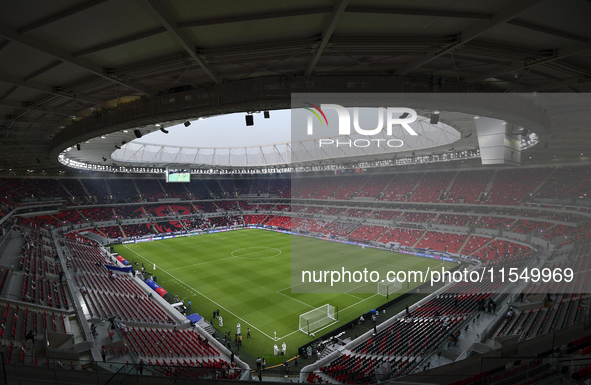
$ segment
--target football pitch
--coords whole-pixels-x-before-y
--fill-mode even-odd
[[[375,264],[390,265],[399,270],[425,271],[429,268],[452,268],[456,264],[377,249],[366,248],[304,237],[292,236],[277,232],[253,229],[238,230],[133,244],[115,245],[114,250],[130,261],[144,263],[147,271],[158,276],[158,283],[171,294],[192,302],[192,309],[208,322],[217,308],[223,318],[223,327],[218,327],[218,319],[214,320],[214,326],[221,337],[226,330],[236,334],[237,323],[241,324],[243,339],[243,349],[254,357],[261,356],[266,357],[268,365],[283,361],[273,356],[273,345],[286,343],[288,357],[296,356],[298,347],[316,338],[299,331],[299,315],[326,304],[338,307],[338,322],[318,332],[317,337],[330,331],[391,300],[409,290],[406,286],[388,298],[377,293],[377,283],[370,283],[360,290],[367,293],[352,291],[345,293],[292,293],[291,260],[292,247],[305,247],[306,253],[313,258],[338,257],[339,262],[350,268]],[[251,332],[252,338],[246,339],[247,327]]]

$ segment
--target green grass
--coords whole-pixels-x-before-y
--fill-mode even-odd
[[[129,261],[144,262],[147,270],[157,275],[159,284],[169,292],[192,302],[192,310],[210,321],[214,309],[219,309],[224,321],[224,327],[218,327],[218,322],[214,320],[214,325],[220,332],[231,331],[234,336],[237,323],[242,324],[243,348],[254,357],[265,356],[268,366],[281,361],[272,354],[275,342],[280,348],[282,341],[286,341],[288,356],[293,357],[298,347],[314,339],[298,330],[299,315],[328,303],[339,308],[339,322],[317,334],[323,334],[394,298],[375,294],[377,285],[373,283],[366,285],[355,285],[356,289],[345,294],[321,292],[329,288],[326,284],[310,287],[316,292],[292,293],[292,247],[296,258],[311,269],[339,265],[357,269],[369,268],[419,270],[441,266],[441,261],[368,248],[364,250],[360,247],[262,230],[248,229],[149,242],[115,246],[115,250]],[[246,329],[251,328],[252,339],[246,339]],[[293,278],[294,286],[301,279],[297,273]],[[450,268],[455,264],[444,262],[445,268]],[[303,286],[295,286],[294,291],[300,290]],[[274,341],[275,331],[279,341]],[[156,263],[156,271],[150,271]]]

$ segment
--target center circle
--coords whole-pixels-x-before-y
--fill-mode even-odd
[[[266,259],[275,257],[281,255],[281,250],[275,248],[263,247],[247,247],[243,248],[237,249],[231,252],[231,255],[236,258],[245,259],[250,259],[254,260],[259,259]]]

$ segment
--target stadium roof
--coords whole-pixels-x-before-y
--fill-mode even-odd
[[[543,108],[551,121],[544,141],[550,143],[533,161],[573,160],[589,146],[588,121],[579,112],[589,110],[589,99],[579,94],[591,91],[591,47],[588,18],[591,13],[591,2],[581,0],[453,1],[300,1],[197,2],[150,0],[92,0],[49,2],[41,1],[3,2],[0,6],[0,125],[2,132],[0,173],[32,171],[54,174],[67,169],[56,160],[62,149],[107,133],[121,141],[134,139],[133,128],[141,128],[143,133],[155,130],[157,121],[182,122],[187,119],[233,112],[262,111],[289,107],[289,91],[310,92],[572,92],[570,99],[548,96],[531,102]],[[90,156],[104,157],[105,148],[88,146]]]

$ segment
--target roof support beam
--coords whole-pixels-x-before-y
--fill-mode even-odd
[[[349,0],[336,0],[329,22],[325,26],[322,32],[321,41],[312,59],[309,63],[306,69],[305,74],[306,76],[310,76],[314,70],[314,69],[334,31],[338,23],[348,4]]]
[[[178,23],[178,28],[187,28],[235,23],[273,19],[288,17],[302,16],[326,13],[329,13],[333,11],[333,7],[319,7],[315,8],[297,9],[283,11],[279,11],[266,13],[250,14],[234,16],[229,16],[217,18],[207,19],[190,20]]]
[[[527,62],[521,61],[512,62],[503,67],[496,67],[490,70],[466,78],[466,81],[471,82],[477,82],[522,69],[528,68],[550,63],[567,57],[591,50],[591,44],[578,43],[569,46],[560,48],[554,51],[554,55]]]
[[[0,51],[6,47],[10,42],[10,40],[5,40],[1,42],[0,43]]]
[[[152,29],[141,32],[118,39],[109,41],[104,43],[87,48],[77,52],[73,53],[73,57],[77,57],[85,55],[94,53],[99,51],[108,49],[132,42],[166,32],[166,28],[162,27],[152,28]]]
[[[5,100],[0,101],[0,106],[12,107],[34,111],[44,112],[49,113],[71,117],[74,113],[74,112],[60,108],[56,108],[48,106],[38,107],[25,103],[8,99],[3,99]]]
[[[473,25],[460,33],[455,43],[440,50],[428,52],[412,60],[406,65],[397,70],[395,74],[404,75],[454,50],[472,40],[480,36],[496,26],[507,22],[515,17],[525,10],[537,4],[543,0],[516,0],[503,9],[491,15],[490,19],[481,21]]]
[[[48,65],[36,71],[24,78],[24,80],[28,81],[34,79],[34,78],[39,76],[62,64],[63,62],[59,60],[56,60]]]
[[[19,34],[23,34],[57,21],[85,10],[107,1],[108,0],[92,0],[86,2],[56,13],[29,25],[19,30]]]
[[[443,18],[474,19],[489,20],[492,15],[483,13],[456,11],[451,11],[443,9],[398,8],[360,6],[349,6],[345,12],[350,13],[385,14],[391,15],[424,16]],[[506,22],[509,24],[523,28],[579,42],[587,42],[586,38],[550,28],[546,26],[534,24],[516,19],[513,19]]]
[[[0,121],[6,121],[14,123],[28,124],[41,125],[45,125],[62,126],[64,125],[57,122],[45,119],[30,119],[32,118],[22,119],[14,118],[10,116],[0,116]]]
[[[591,79],[569,78],[565,78],[567,79],[546,81],[535,84],[528,87],[528,91],[531,92],[545,91],[564,88],[581,84],[591,82]]]
[[[360,6],[352,6],[347,8],[346,13],[353,13],[381,14],[394,15],[419,16],[426,16],[442,18],[442,17],[468,19],[475,19],[488,20],[491,15],[482,13],[455,11],[450,11],[442,9],[432,9],[410,8],[394,8],[382,7]]]
[[[195,45],[190,39],[188,35],[180,28],[170,13],[166,10],[164,5],[158,0],[136,0],[142,5],[151,12],[156,19],[163,25],[170,34],[183,48],[213,81],[217,84],[221,84],[221,80],[216,72],[205,64],[197,54]]]
[[[61,92],[57,89],[51,86],[38,82],[31,80],[27,80],[19,78],[5,74],[0,73],[0,82],[2,82],[17,86],[23,87],[57,96],[71,99],[94,105],[104,105],[102,100],[87,96],[78,94],[65,92]]]
[[[0,96],[0,101],[4,100],[7,98],[19,88],[18,86],[12,86],[8,91],[1,95]]]
[[[543,33],[558,37],[580,42],[583,43],[587,42],[588,39],[565,32],[549,28],[545,26],[538,25],[514,19],[507,22],[509,24],[523,28]]]
[[[107,75],[107,70],[104,68],[89,61],[80,58],[76,58],[70,53],[45,41],[43,41],[32,36],[22,35],[18,33],[15,29],[0,23],[0,35],[6,39],[19,43],[30,48],[35,49],[46,54],[59,59],[64,62],[74,65],[109,81],[128,87],[145,94],[151,95],[152,91],[146,87],[135,83],[134,81],[123,79]]]
[[[320,8],[299,9],[287,11],[281,11],[270,13],[255,14],[225,17],[210,19],[206,19],[190,20],[177,23],[178,28],[182,29],[187,28],[235,23],[279,18],[301,16],[328,13],[332,11],[332,7],[318,7]],[[166,28],[162,26],[144,31],[115,40],[104,43],[73,53],[73,57],[77,57],[108,49],[159,34],[167,32]]]

